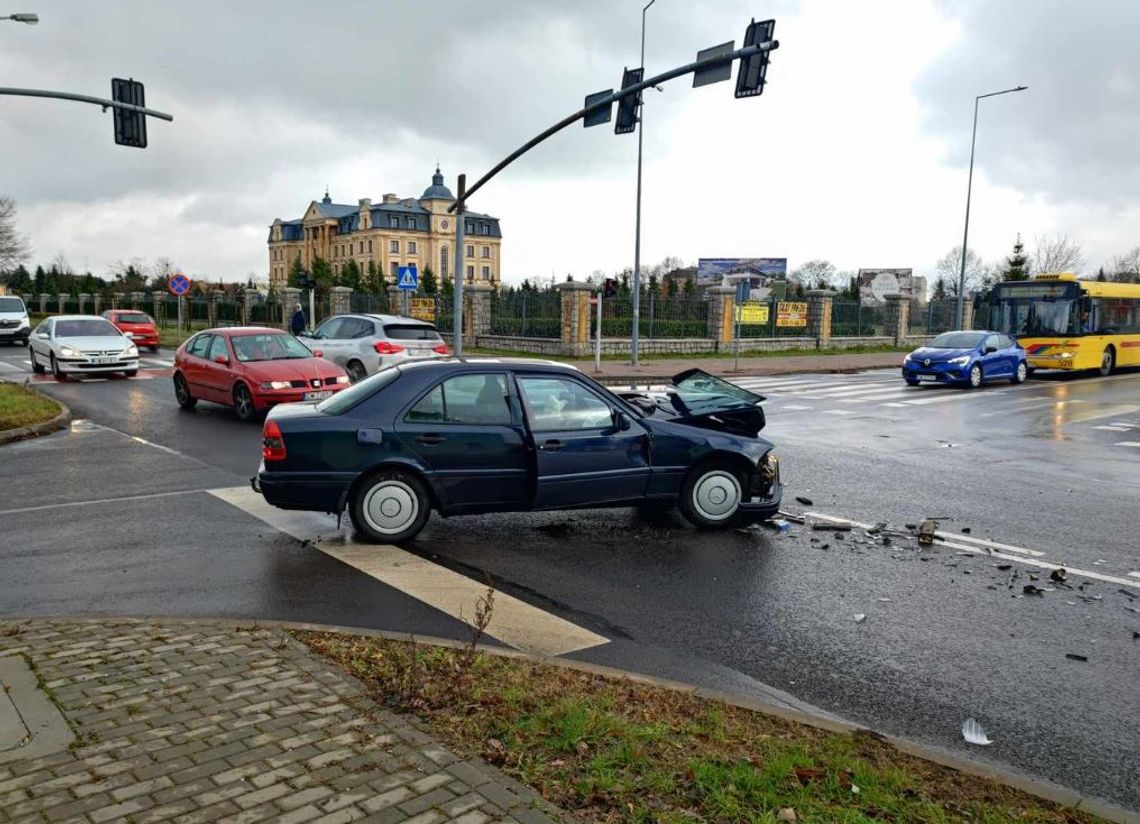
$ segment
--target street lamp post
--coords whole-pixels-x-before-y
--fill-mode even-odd
[[[642,187],[642,153],[644,129],[643,108],[643,96],[638,107],[639,126],[638,131],[637,187],[636,198],[635,243],[635,256],[633,278],[631,348],[631,362],[634,366],[638,365],[639,353],[640,270],[641,191]],[[650,0],[643,8],[641,36],[641,67],[644,74],[645,31],[646,13],[656,0]]]
[[[963,319],[963,308],[968,242],[968,234],[971,196],[972,192],[972,176],[974,161],[979,103],[981,99],[1025,90],[1027,86],[1020,85],[1013,88],[977,96],[975,100],[975,106],[968,182],[967,201],[965,215],[965,226],[960,256],[960,273],[957,294],[956,319],[956,328],[962,329]]]
[[[33,13],[19,13],[6,16],[0,16],[0,21],[7,20],[24,23],[30,25],[36,25],[39,21],[38,15]]]

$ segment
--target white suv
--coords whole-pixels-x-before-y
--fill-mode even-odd
[[[444,357],[451,353],[433,324],[411,318],[374,314],[335,315],[326,320],[311,333],[298,337],[311,348],[320,350],[324,358],[342,366],[354,383],[384,368],[405,360]]]
[[[6,295],[0,295],[0,342],[27,345],[30,334],[30,322],[26,307],[21,297]]]

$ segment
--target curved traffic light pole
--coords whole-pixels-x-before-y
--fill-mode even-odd
[[[460,174],[456,201],[447,211],[456,213],[456,254],[457,266],[454,278],[454,314],[453,345],[455,356],[462,356],[463,318],[462,290],[466,274],[466,257],[464,253],[464,215],[467,199],[518,158],[557,133],[593,112],[609,107],[614,103],[649,88],[679,77],[779,49],[779,43],[776,39],[765,42],[709,57],[675,68],[616,91],[606,97],[593,102],[555,124],[516,149],[473,184],[470,189],[466,189],[466,174]]]
[[[101,106],[105,112],[109,108],[115,108],[140,113],[170,122],[174,119],[172,115],[156,110],[123,102],[90,96],[70,93],[45,90],[0,87],[0,96],[23,96],[69,100],[88,103]]]

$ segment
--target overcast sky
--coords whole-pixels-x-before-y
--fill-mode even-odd
[[[84,104],[0,97],[0,192],[15,197],[38,263],[63,253],[74,267],[102,274],[115,259],[168,257],[194,278],[266,276],[266,229],[275,217],[295,218],[328,187],[335,202],[422,193],[438,160],[452,189],[459,170],[473,180],[521,143],[580,106],[586,93],[619,85],[622,68],[637,65],[642,0],[487,0],[481,2],[390,0],[159,3],[145,0],[5,0],[6,11],[38,11],[40,26],[0,22],[0,76],[7,85],[109,96],[112,75],[143,80],[149,106],[175,114],[173,124],[151,120],[146,151],[113,145],[111,115]],[[1140,243],[1140,3],[1135,0],[752,0],[658,0],[648,13],[646,64],[650,74],[690,61],[701,48],[741,37],[750,18],[775,17],[780,44],[762,97],[736,101],[731,82],[695,90],[684,78],[646,96],[642,258],[787,257],[791,268],[810,258],[828,258],[841,269],[906,266],[931,275],[937,259],[961,240],[974,95],[1024,83],[1030,90],[981,101],[969,245],[990,261],[1007,255],[1015,238],[1064,231],[1083,243],[1091,267]],[[502,219],[504,276],[509,280],[617,270],[632,265],[637,137],[574,126],[534,150],[481,191],[470,206]]]

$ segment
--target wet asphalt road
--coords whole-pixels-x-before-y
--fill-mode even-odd
[[[765,529],[716,534],[698,533],[670,519],[650,524],[627,510],[435,519],[412,550],[473,577],[493,575],[499,588],[613,640],[574,657],[750,692],[754,678],[852,720],[948,749],[966,750],[958,731],[964,717],[977,717],[996,744],[969,752],[1140,810],[1140,640],[1140,588],[1075,576],[1041,596],[1022,596],[1032,573],[1048,588],[1048,571],[943,546],[920,552],[910,541],[883,547],[858,531],[844,538],[795,526],[785,534]],[[307,620],[463,637],[461,624],[198,491],[243,484],[259,459],[259,426],[238,424],[226,411],[204,405],[191,414],[176,409],[166,371],[157,363],[148,380],[41,385],[98,426],[2,449],[0,527],[6,540],[0,614],[198,614]],[[1045,560],[1126,580],[1140,568],[1134,525],[1140,479],[1140,418],[1140,373],[1095,380],[1042,376],[1021,387],[996,385],[974,393],[900,387],[892,374],[801,377],[752,381],[768,397],[769,435],[782,453],[787,509],[804,510],[793,496],[808,496],[814,512],[899,526],[933,515],[946,517],[942,528],[1036,552]],[[154,493],[161,496],[91,507],[58,507],[58,503]],[[21,368],[17,351],[0,353],[9,373]]]

